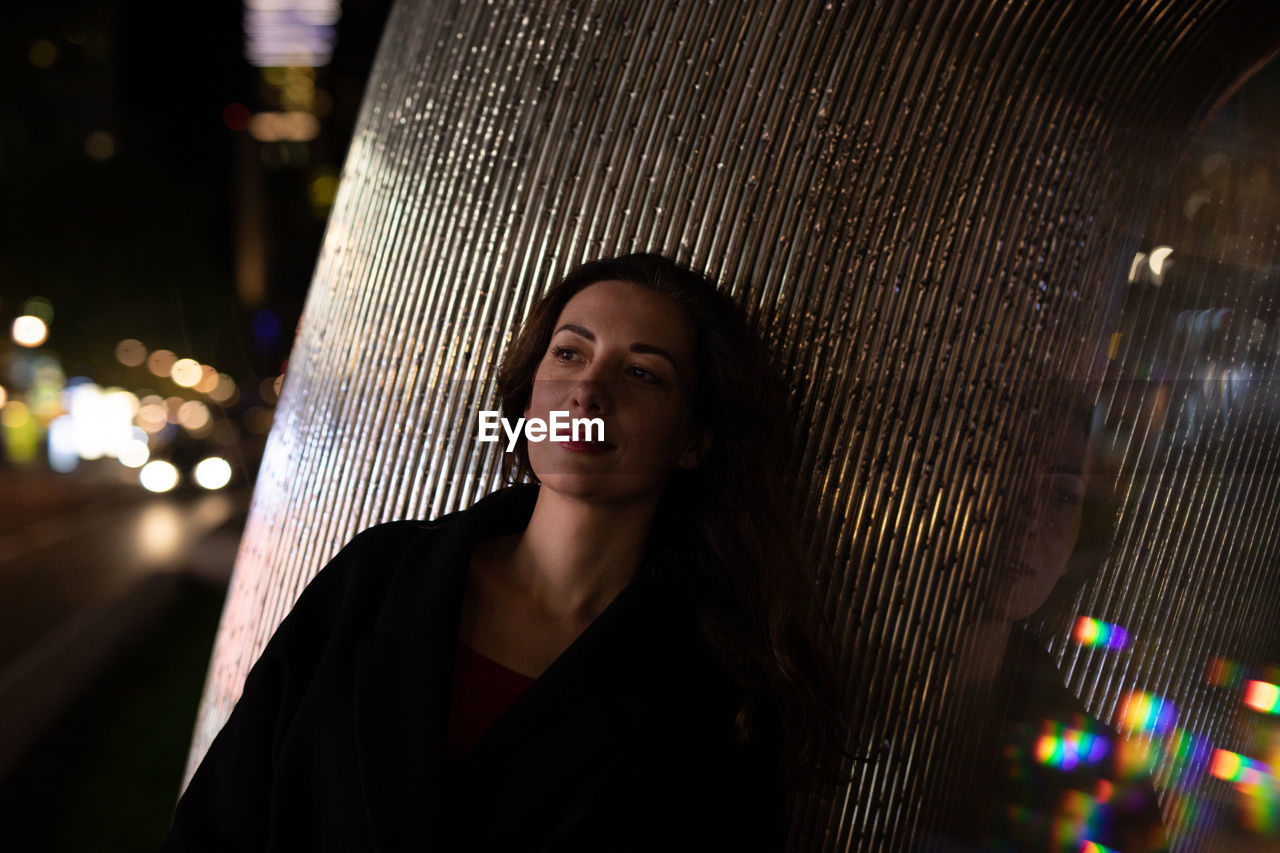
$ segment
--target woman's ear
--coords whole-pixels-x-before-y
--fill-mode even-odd
[[[678,467],[688,470],[696,468],[704,461],[712,446],[713,436],[711,428],[706,426],[696,426],[695,431],[695,437],[677,460]]]

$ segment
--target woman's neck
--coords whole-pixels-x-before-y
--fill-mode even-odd
[[[959,653],[958,670],[960,681],[966,692],[989,690],[997,681],[1010,638],[1011,622],[999,620],[978,620],[972,627]]]
[[[632,579],[642,560],[656,506],[600,505],[564,497],[544,487],[540,491],[528,526],[515,542],[510,555],[510,566],[516,581],[540,611],[554,618],[593,620]]]

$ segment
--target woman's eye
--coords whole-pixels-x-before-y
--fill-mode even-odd
[[[576,351],[570,348],[562,346],[553,346],[550,351],[550,354],[553,359],[566,362],[572,361],[577,355]]]
[[[629,374],[645,382],[653,384],[661,384],[661,379],[658,375],[647,369],[638,365],[633,365],[628,368]]]

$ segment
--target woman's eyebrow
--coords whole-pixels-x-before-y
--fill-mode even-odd
[[[574,324],[564,324],[555,330],[555,335],[562,331],[569,331],[589,341],[595,341],[595,336],[592,331],[584,327]]]
[[[633,343],[629,348],[631,352],[656,355],[665,359],[670,363],[673,369],[678,373],[678,368],[674,358],[666,351],[658,347],[649,344],[641,343]]]
[[[628,348],[632,352],[643,354],[652,354],[666,359],[678,374],[678,368],[675,360],[670,353],[654,345],[636,342]],[[592,331],[576,324],[567,323],[556,329],[554,334],[564,331],[568,331],[594,343],[596,338]]]

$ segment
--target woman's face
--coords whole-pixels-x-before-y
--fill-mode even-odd
[[[1059,579],[1064,575],[1080,534],[1085,485],[1083,474],[1086,440],[1085,430],[1073,424],[1056,453],[1047,458],[1036,475],[1009,558],[998,570],[998,599],[1001,618],[1013,621],[1027,618],[1045,603]]]
[[[549,420],[551,411],[568,411],[568,418],[600,418],[604,424],[603,443],[528,441],[529,464],[543,486],[568,497],[600,503],[655,503],[675,467],[696,467],[705,451],[704,431],[696,427],[693,416],[696,387],[695,330],[688,314],[666,296],[631,282],[603,281],[588,286],[569,299],[556,322],[549,346],[538,367],[525,417]]]

